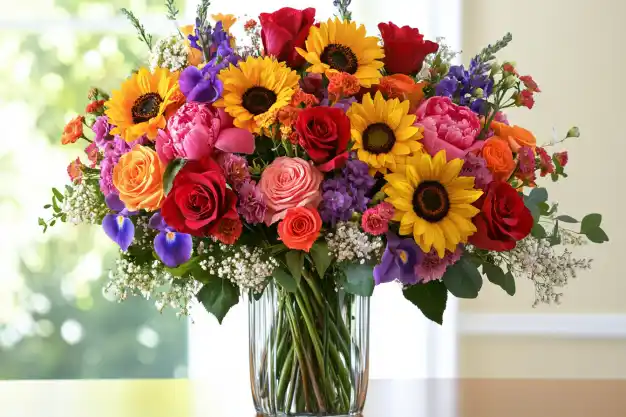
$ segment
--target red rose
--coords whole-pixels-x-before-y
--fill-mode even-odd
[[[381,23],[378,25],[384,44],[384,48],[385,56],[384,61],[386,70],[390,74],[398,73],[412,75],[420,71],[422,68],[425,57],[429,54],[437,52],[439,47],[437,43],[430,41],[425,41],[423,35],[420,34],[418,29],[407,26],[399,27],[391,23]]]
[[[469,242],[480,249],[499,251],[507,251],[515,248],[516,242],[525,238],[531,231],[534,221],[530,211],[524,204],[523,199],[514,188],[506,182],[500,181],[494,181],[488,185],[483,198],[481,212],[473,220],[477,228],[477,232],[469,238]]]
[[[274,56],[277,60],[286,62],[289,67],[296,68],[301,67],[305,61],[295,50],[295,47],[304,48],[305,42],[309,34],[309,29],[313,25],[315,18],[315,8],[309,8],[302,10],[285,7],[273,13],[261,13],[259,17],[261,25],[261,35],[266,55]]]
[[[214,236],[225,231],[220,229],[221,222],[225,219],[238,219],[236,208],[237,198],[235,193],[226,186],[226,182],[223,172],[217,163],[211,159],[206,158],[198,161],[188,161],[176,177],[171,190],[162,206],[162,216],[166,223],[177,231],[197,236]]]
[[[345,163],[348,157],[348,144],[351,136],[350,127],[350,120],[342,109],[321,106],[305,109],[301,111],[296,122],[296,130],[300,137],[300,145],[304,148],[319,170],[323,172],[328,172],[334,169],[341,168]]]

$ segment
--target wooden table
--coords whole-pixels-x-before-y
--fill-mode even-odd
[[[620,417],[626,416],[626,381],[518,380],[447,380],[395,381],[375,380],[371,382],[366,410],[363,417]],[[184,380],[154,380],[142,381],[120,380],[97,381],[44,381],[0,382],[0,417],[255,417],[246,385],[212,385]]]

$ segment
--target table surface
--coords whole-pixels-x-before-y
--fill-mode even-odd
[[[374,380],[370,384],[366,409],[363,417],[576,417],[626,417],[626,381],[590,380],[413,380],[402,381]],[[5,417],[255,417],[247,387],[233,384],[212,384],[187,380],[102,380],[94,381],[0,381],[0,416]]]

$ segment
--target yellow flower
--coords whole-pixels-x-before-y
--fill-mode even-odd
[[[369,87],[373,84],[377,84],[382,75],[380,71],[384,64],[381,60],[384,56],[383,49],[379,46],[377,37],[367,37],[364,25],[357,26],[354,21],[341,21],[336,18],[320,24],[319,28],[315,26],[311,27],[306,43],[306,51],[300,48],[296,48],[299,54],[305,58],[311,65],[307,72],[319,73],[346,72],[357,77],[362,86]]]
[[[188,36],[194,34],[195,25],[186,25],[180,27],[180,29],[185,38],[185,42],[187,46],[188,52],[188,64],[191,66],[199,66],[203,62],[204,58],[202,51],[192,47],[188,40]]]
[[[468,238],[477,231],[471,219],[481,211],[472,205],[482,194],[482,191],[474,189],[474,177],[458,176],[464,163],[460,158],[446,162],[445,151],[441,151],[432,158],[426,152],[409,159],[415,164],[407,164],[404,172],[391,173],[385,176],[387,183],[383,188],[388,197],[386,201],[392,204],[396,210],[393,220],[400,222],[400,235],[413,235],[416,242],[424,252],[428,252],[434,247],[439,257],[443,258],[446,250],[453,252],[459,243],[466,243]]]
[[[249,57],[245,62],[240,62],[238,67],[231,65],[220,72],[219,77],[224,86],[223,98],[213,104],[218,107],[224,107],[226,112],[233,116],[235,126],[246,129],[253,133],[259,133],[263,123],[267,120],[269,115],[275,114],[279,109],[289,104],[300,79],[296,72],[288,68],[285,63],[277,61],[269,57]]]
[[[222,26],[224,31],[230,33],[230,28],[236,23],[237,19],[234,15],[230,14],[226,14],[218,13],[220,14],[215,14],[211,15],[211,18],[216,22],[222,22]]]
[[[156,68],[153,74],[146,68],[142,68],[123,83],[120,90],[114,90],[110,99],[105,104],[107,109],[105,113],[109,118],[111,124],[115,126],[110,132],[114,135],[120,135],[129,143],[144,135],[153,141],[156,137],[158,130],[166,127],[166,112],[180,103],[181,96],[178,86],[178,73],[172,73],[166,68]]]
[[[357,150],[358,159],[370,165],[372,171],[387,172],[388,168],[394,169],[397,163],[403,162],[403,158],[420,150],[422,146],[418,141],[423,137],[420,128],[413,125],[417,116],[408,113],[411,102],[397,99],[385,100],[381,93],[377,92],[373,100],[370,94],[365,94],[361,103],[353,103],[347,114],[351,122],[351,134],[354,142],[353,149]]]

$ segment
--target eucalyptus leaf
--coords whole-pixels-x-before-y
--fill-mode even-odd
[[[448,267],[443,277],[443,281],[447,289],[455,296],[459,298],[466,298],[471,299],[477,297],[479,292],[482,287],[482,276],[478,271],[476,265],[469,260],[467,256],[463,256],[457,263]]]
[[[535,224],[532,229],[531,232],[532,236],[538,239],[543,239],[547,237],[547,233],[543,227],[539,224]]]
[[[163,175],[163,187],[165,195],[169,194],[173,185],[174,180],[176,176],[184,166],[186,164],[186,160],[182,159],[175,159],[170,162],[167,166],[165,171]]]
[[[220,324],[230,309],[239,302],[239,289],[234,284],[227,280],[223,279],[213,279],[206,283],[197,295],[197,299],[201,302],[207,311],[215,316]]]
[[[425,284],[418,284],[407,287],[403,290],[404,297],[420,309],[424,316],[436,323],[443,324],[443,315],[447,305],[448,291],[444,283],[440,281],[432,281]]]
[[[516,293],[515,281],[510,271],[505,274],[499,266],[487,263],[483,263],[483,271],[487,277],[490,282],[501,287],[505,291],[512,296]]]
[[[587,234],[587,232],[600,227],[602,219],[601,214],[596,213],[592,213],[587,215],[582,219],[580,232],[583,234]]]
[[[556,218],[556,219],[565,223],[578,223],[579,221],[572,217],[567,215],[561,215],[557,217]]]
[[[313,246],[310,253],[314,263],[317,271],[320,278],[324,278],[326,272],[331,263],[331,258],[328,247],[327,243],[324,241],[317,241]]]
[[[545,188],[537,187],[538,188],[533,188],[527,198],[531,201],[538,205],[541,203],[545,203],[548,199],[548,193],[546,189]]]
[[[53,187],[52,191],[57,200],[62,203],[64,201],[64,197],[63,195],[58,189],[54,188]]]
[[[609,241],[609,239],[607,235],[604,231],[604,230],[599,227],[596,228],[591,230],[586,233],[587,238],[592,242],[595,243],[601,244]]]
[[[365,296],[372,296],[375,284],[373,277],[373,269],[370,265],[351,264],[343,268],[347,279],[344,283],[344,288],[346,292],[356,295]]]

